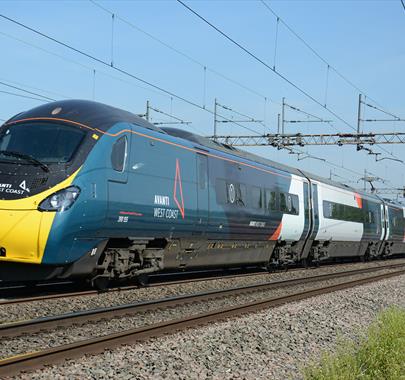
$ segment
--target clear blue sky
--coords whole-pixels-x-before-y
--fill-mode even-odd
[[[334,120],[333,125],[308,123],[288,126],[287,132],[317,133],[350,132],[348,127],[230,43],[175,1],[100,1],[96,3],[115,13],[113,53],[114,65],[207,108],[213,109],[214,99],[240,112],[265,121],[267,131],[275,131],[282,96],[290,104],[323,118]],[[405,64],[405,12],[399,0],[386,1],[268,1],[268,5],[325,59],[385,109],[405,118],[404,72]],[[0,18],[0,82],[15,86],[56,99],[72,98],[93,99],[139,113],[144,112],[146,99],[155,107],[192,122],[191,126],[183,127],[204,135],[213,134],[213,115],[162,93]],[[89,1],[4,1],[0,1],[0,13],[12,18],[105,61],[111,62],[111,14]],[[272,66],[274,62],[276,19],[260,1],[186,1],[191,7]],[[333,168],[334,180],[343,177],[345,181],[356,181],[365,169],[390,181],[378,187],[397,187],[405,185],[405,164],[387,160],[379,162],[364,152],[356,153],[354,147],[312,147],[300,149],[355,171],[334,168],[324,162],[312,159],[297,160],[297,156],[268,147],[248,149],[262,155],[327,177]],[[278,33],[276,69],[317,99],[324,103],[327,66],[321,61],[280,23]],[[327,95],[327,106],[356,127],[358,92],[330,70]],[[0,120],[5,119],[20,111],[39,105],[42,101],[14,96],[1,91],[28,94],[0,84]],[[405,123],[365,123],[362,128],[367,131],[404,131]],[[228,123],[219,126],[219,134],[245,134],[250,132]],[[405,161],[404,146],[385,145],[384,149]],[[196,63],[151,38],[149,34],[194,59]],[[366,117],[381,118],[385,116],[367,109]],[[246,125],[260,132],[265,131],[262,125]],[[296,119],[302,116],[288,112],[285,119]],[[378,147],[373,147],[374,152],[382,152]],[[204,80],[204,64],[207,68]],[[361,187],[361,182],[352,186]],[[162,118],[154,114],[155,120]]]

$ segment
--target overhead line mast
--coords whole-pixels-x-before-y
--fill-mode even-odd
[[[188,5],[182,0],[177,0],[177,2],[221,35],[231,43],[240,49],[260,64],[275,74],[293,87],[305,96],[321,107],[326,110],[337,119],[352,130],[357,131],[357,129],[342,117],[333,110],[312,95],[307,91],[278,71],[275,65],[272,66],[266,62],[261,58],[255,54],[246,47],[234,39],[225,32],[215,25],[209,21]],[[404,162],[393,155],[393,154],[382,147],[380,149],[391,155],[397,161],[402,163]]]

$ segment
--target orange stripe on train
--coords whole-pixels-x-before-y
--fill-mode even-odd
[[[282,223],[281,221],[279,225],[273,234],[267,239],[269,240],[273,240],[271,241],[278,240],[279,237],[281,233],[282,227]]]
[[[357,193],[355,193],[355,197],[357,204],[360,209],[362,209],[362,200],[361,196]]]

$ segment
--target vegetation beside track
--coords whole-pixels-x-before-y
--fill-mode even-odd
[[[392,380],[405,379],[405,309],[393,307],[381,312],[376,320],[357,341],[350,340],[346,340],[340,343],[333,354],[328,353],[323,355],[319,363],[312,364],[304,369],[304,379],[309,380],[373,380],[377,379]]]

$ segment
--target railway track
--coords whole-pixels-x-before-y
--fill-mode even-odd
[[[101,352],[105,349],[132,342],[139,341],[188,328],[227,318],[238,316],[242,314],[301,300],[319,295],[333,292],[396,276],[405,274],[405,264],[393,265],[382,268],[372,268],[315,276],[304,278],[267,283],[175,297],[140,303],[119,306],[32,320],[13,324],[4,325],[0,327],[0,336],[14,337],[39,331],[53,329],[57,327],[88,323],[103,319],[110,319],[135,314],[141,312],[155,310],[231,296],[269,290],[278,287],[290,287],[309,283],[313,283],[371,273],[374,275],[359,279],[340,282],[336,284],[323,286],[278,297],[269,297],[251,302],[229,307],[216,309],[208,312],[162,322],[103,336],[99,336],[65,345],[20,355],[0,360],[0,376],[6,376],[33,369],[48,364],[52,364],[68,358],[74,358],[85,354]],[[384,274],[373,273],[389,269],[393,270]]]
[[[49,290],[45,291],[45,294],[36,295],[31,291],[31,296],[24,295],[23,297],[13,294],[6,296],[3,294],[5,290],[0,288],[0,306],[28,303],[38,301],[42,301],[74,297],[91,296],[104,293],[123,292],[141,288],[139,285],[129,285],[127,286],[118,286],[109,288],[104,291],[100,291],[92,289],[81,290],[81,289],[67,291]],[[176,275],[169,274],[161,275],[157,275],[151,279],[151,282],[142,287],[155,287],[176,285],[186,283],[200,282],[212,280],[250,277],[262,274],[267,274],[268,272],[259,268],[258,270],[245,273],[236,272],[238,274],[227,273],[229,274],[217,274],[199,277],[187,277],[185,279],[171,280],[169,279]],[[301,268],[290,268],[288,272],[300,271],[305,270]],[[384,266],[380,266],[382,269],[391,267],[392,263]],[[69,286],[68,283],[63,283],[63,286]],[[161,280],[165,277],[170,280]],[[199,272],[200,274],[204,274],[204,272]],[[358,264],[350,264],[354,266]],[[40,286],[47,286],[45,284]]]
[[[98,294],[128,291],[138,289],[142,286],[139,285],[130,285],[124,286],[112,287],[102,291],[92,289],[88,290],[66,291],[60,293],[54,292],[56,293],[28,297],[5,299],[0,301],[0,306],[4,305],[19,304],[32,302],[73,297],[89,296]],[[255,276],[261,274],[265,274],[269,273],[263,270],[258,270],[258,271],[246,273],[220,275],[214,276],[213,275],[204,277],[191,278],[187,278],[183,280],[168,280],[157,282],[153,282],[141,287],[152,287],[178,285],[177,284],[199,282],[228,278],[230,279],[235,278]]]

